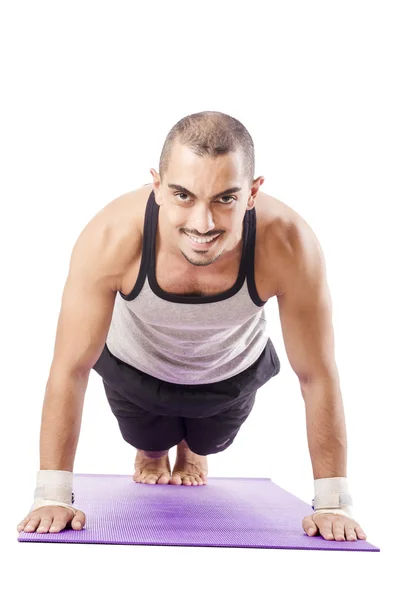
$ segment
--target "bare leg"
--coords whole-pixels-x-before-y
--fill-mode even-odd
[[[149,451],[139,450],[138,448],[138,451],[142,453],[145,456],[149,458],[154,458],[152,459],[160,458],[168,454],[169,451],[168,450],[162,451]]]

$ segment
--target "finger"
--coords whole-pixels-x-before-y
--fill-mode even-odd
[[[306,533],[310,536],[316,535],[318,530],[317,526],[314,521],[308,516],[304,518],[302,522],[302,526]]]
[[[340,541],[345,541],[345,524],[344,520],[340,519],[336,519],[333,521],[333,525],[332,529],[335,540]]]
[[[71,524],[73,528],[78,530],[83,528],[85,524],[85,516],[83,512],[78,510],[77,511],[75,516],[73,519]]]
[[[355,529],[356,533],[357,531],[357,536],[361,539],[366,539],[367,537],[363,530],[360,526],[357,526]]]
[[[41,520],[39,516],[35,516],[33,517],[29,517],[28,523],[25,525],[24,530],[26,532],[31,532],[36,530],[36,528],[40,521]]]
[[[332,532],[332,521],[328,520],[323,520],[320,527],[320,532],[322,536],[326,539],[330,540],[334,538],[334,536]]]
[[[27,517],[19,523],[17,527],[17,530],[20,531],[23,529],[24,529],[25,525],[29,522],[30,518],[31,517]]]
[[[52,523],[52,517],[43,517],[37,529],[37,532],[40,533],[47,533]]]
[[[349,541],[356,541],[357,539],[354,527],[348,525],[347,524],[345,528],[346,532],[346,539]]]
[[[58,532],[65,528],[67,522],[66,522],[64,518],[63,519],[59,518],[55,518],[50,528],[49,527],[49,532],[53,533]]]

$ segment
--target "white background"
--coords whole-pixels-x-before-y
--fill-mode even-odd
[[[395,531],[396,276],[395,209],[396,199],[396,94],[394,90],[396,54],[394,2],[174,2],[80,2],[4,2],[0,11],[1,92],[1,204],[2,508],[10,587],[7,597],[15,597],[23,587],[31,597],[49,598],[102,593],[201,597],[205,595],[286,597],[296,592],[330,598],[343,593],[372,597],[387,580],[386,563],[390,560]],[[84,226],[106,203],[152,180],[149,169],[157,168],[161,149],[168,131],[182,116],[204,110],[221,110],[240,120],[253,136],[256,152],[255,177],[266,177],[262,190],[284,201],[305,218],[316,234],[324,250],[332,299],[336,350],[348,435],[348,478],[355,516],[367,535],[367,541],[381,548],[380,553],[46,544],[18,544],[16,527],[31,506],[39,462],[39,434],[44,391],[51,362],[57,320],[72,247]],[[209,457],[209,477],[266,477],[310,504],[313,494],[313,478],[306,436],[304,405],[297,378],[286,357],[276,302],[274,297],[265,306],[269,330],[281,361],[281,373],[258,392],[256,406],[229,450]],[[76,473],[132,474],[135,449],[124,442],[106,399],[99,376],[92,371],[86,395],[81,432],[74,467]],[[381,594],[383,599],[394,597],[395,588]]]

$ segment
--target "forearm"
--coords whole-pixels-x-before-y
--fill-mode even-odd
[[[75,376],[68,374],[50,376],[47,384],[43,406],[40,436],[40,470],[50,469],[72,471],[80,432],[84,397],[89,377]]]
[[[347,441],[345,419],[342,398],[338,380],[334,377],[315,380],[305,385],[301,384],[302,395],[305,401],[306,421],[308,444],[312,465],[314,479],[336,477],[346,477],[347,461]]]

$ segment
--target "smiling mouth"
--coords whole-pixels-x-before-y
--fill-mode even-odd
[[[203,248],[203,249],[207,248],[216,242],[218,238],[219,238],[221,234],[217,234],[215,237],[209,238],[208,237],[209,241],[196,241],[190,236],[191,235],[184,232],[187,236],[189,239],[191,245],[195,248]],[[197,239],[202,239],[204,240],[206,238],[199,238]]]

